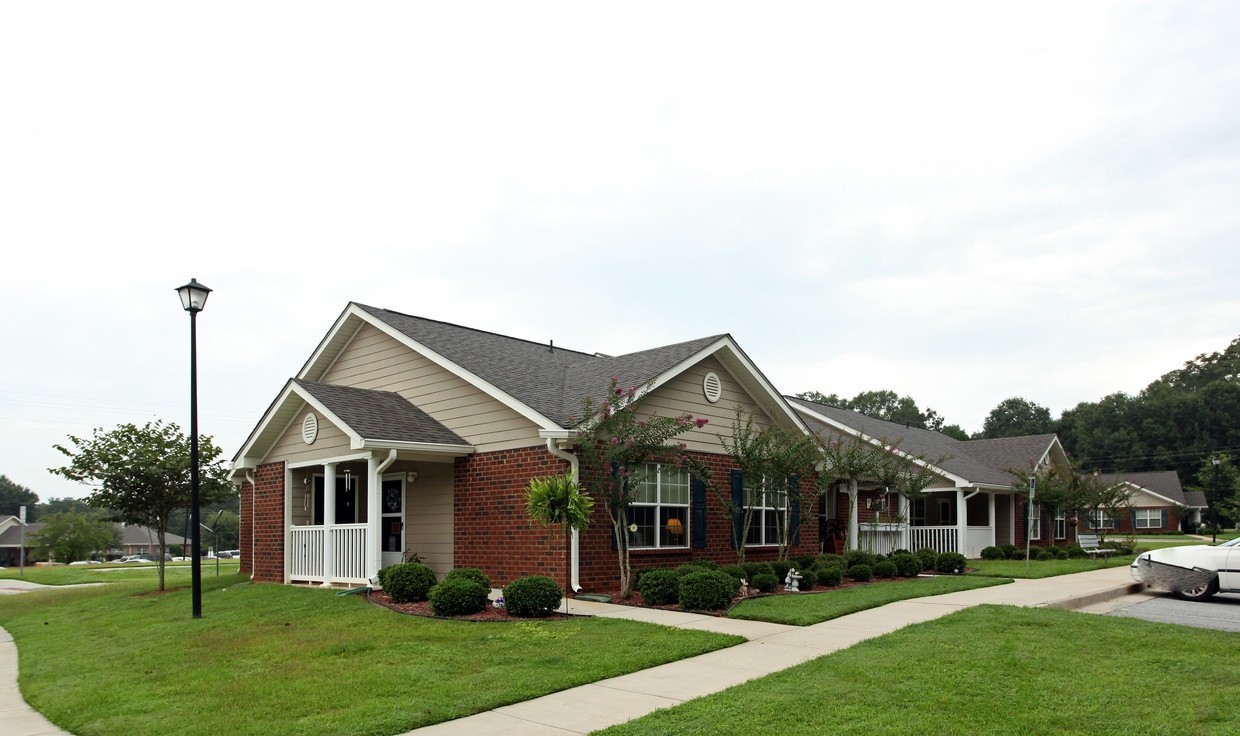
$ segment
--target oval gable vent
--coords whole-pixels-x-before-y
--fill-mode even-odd
[[[720,399],[722,391],[722,386],[719,378],[715,372],[708,372],[703,381],[703,390],[705,397],[709,402],[714,403]]]
[[[313,413],[308,413],[303,420],[302,432],[304,442],[308,445],[313,444],[317,438],[318,426],[317,416]]]

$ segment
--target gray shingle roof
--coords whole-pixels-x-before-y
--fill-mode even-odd
[[[583,402],[588,395],[601,400],[612,375],[617,375],[626,386],[646,383],[724,336],[718,335],[619,356],[605,356],[556,347],[364,305],[356,304],[359,308],[501,390],[564,428],[570,428],[579,421]]]
[[[793,397],[784,397],[796,408],[813,411],[874,438],[899,443],[900,451],[920,456],[944,470],[974,483],[1003,486],[1010,486],[1015,479],[1008,470],[1027,468],[1047,451],[1056,435],[1043,435],[985,440],[958,440],[938,432],[872,418],[854,411],[824,405]],[[836,430],[806,415],[802,415],[813,431],[820,433]]]
[[[293,379],[296,384],[304,389],[364,439],[403,442],[455,445],[469,445],[465,440],[395,392],[357,388]]]
[[[1184,491],[1185,500],[1185,504],[1191,508],[1208,508],[1208,502],[1206,495],[1203,491]]]
[[[1121,481],[1126,481],[1136,486],[1147,489],[1176,503],[1188,505],[1188,501],[1175,471],[1154,471],[1148,472],[1105,474],[1099,476],[1099,480],[1107,485],[1111,485]],[[1204,494],[1202,494],[1201,506],[1206,506]]]

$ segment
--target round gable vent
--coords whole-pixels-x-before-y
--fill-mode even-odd
[[[313,444],[317,438],[318,426],[317,416],[311,412],[306,415],[303,421],[302,432],[304,442],[308,445]]]
[[[722,391],[722,386],[719,378],[715,372],[708,372],[703,381],[703,390],[705,398],[711,403],[715,403],[720,399]]]

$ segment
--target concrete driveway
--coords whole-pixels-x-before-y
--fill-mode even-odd
[[[1207,601],[1185,601],[1168,594],[1157,594],[1128,604],[1110,611],[1108,615],[1131,617],[1151,621],[1214,629],[1232,632],[1240,632],[1240,595],[1220,594]]]

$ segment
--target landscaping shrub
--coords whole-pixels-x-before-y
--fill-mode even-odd
[[[847,576],[857,582],[865,582],[871,580],[873,573],[871,566],[866,564],[857,564],[850,567],[847,571]]]
[[[980,555],[982,559],[991,560],[997,560],[1006,559],[1007,555],[1001,548],[993,546],[987,546],[981,550]]]
[[[876,577],[885,579],[895,577],[898,570],[896,564],[890,560],[882,560],[873,565],[873,573]]]
[[[1059,547],[1055,549],[1055,558],[1059,560],[1065,560],[1069,559],[1069,554],[1066,548]]]
[[[388,575],[393,567],[391,566],[380,568],[376,576],[382,589],[387,590],[388,586]]]
[[[922,559],[923,570],[934,570],[937,563],[938,552],[930,548],[922,548],[915,553]]]
[[[794,567],[794,563],[786,560],[774,560],[769,563],[778,580],[782,583],[786,578],[788,571]]]
[[[897,570],[897,574],[902,577],[915,577],[923,571],[921,558],[911,553],[905,552],[893,554],[891,560],[895,565]]]
[[[817,575],[817,580],[818,584],[830,587],[839,586],[843,579],[843,571],[841,567],[837,565],[826,565],[828,566],[818,568]]]
[[[489,577],[477,568],[465,567],[463,568],[456,568],[452,570],[445,575],[444,581],[459,579],[468,579],[477,582],[489,591],[491,587],[491,582]]]
[[[772,572],[763,572],[754,576],[750,580],[750,584],[761,592],[766,593],[774,592],[778,584],[778,580]]]
[[[890,559],[896,555],[901,554],[912,554],[909,550],[903,548],[899,548],[892,551],[887,557]]]
[[[1077,559],[1084,558],[1088,555],[1083,548],[1078,544],[1075,543],[1068,546],[1066,551],[1070,559]]]
[[[1023,551],[1018,548],[1013,544],[1010,543],[999,546],[1004,552],[1007,559],[1018,559],[1023,557]]]
[[[718,565],[712,561],[706,560],[695,560],[682,564],[675,568],[675,572],[681,577],[695,572],[699,572],[717,569]]]
[[[721,571],[725,572],[738,580],[747,579],[747,574],[744,568],[738,565],[731,565],[727,566],[720,567]]]
[[[943,573],[962,573],[966,566],[966,558],[962,554],[954,552],[944,552],[938,556],[934,569]]]
[[[679,599],[682,608],[694,610],[714,610],[726,608],[730,605],[738,590],[738,582],[731,576],[718,570],[708,570],[691,573],[680,580]]]
[[[743,566],[747,573],[747,579],[752,582],[758,575],[765,574],[770,574],[774,576],[774,571],[770,564],[765,562],[746,562]]]
[[[1098,545],[1102,548],[1108,548],[1116,550],[1116,554],[1121,555],[1128,555],[1133,554],[1133,549],[1132,547],[1121,542],[1109,540]]]
[[[648,570],[640,580],[637,588],[645,602],[652,605],[665,605],[676,604],[679,600],[679,591],[682,578],[678,570],[664,569]],[[684,577],[704,571],[699,569],[687,573]]]
[[[817,563],[817,557],[814,555],[802,555],[795,558],[796,567],[797,571],[813,569]]]
[[[520,617],[545,617],[558,608],[564,592],[555,581],[548,577],[535,575],[520,578],[511,582],[502,589],[506,610],[512,615]]]
[[[843,567],[843,556],[838,554],[830,553],[823,553],[817,557],[814,567],[821,568],[834,565],[835,566]]]
[[[434,572],[424,565],[419,563],[408,562],[390,566],[387,570],[387,579],[384,588],[394,602],[399,603],[423,601],[427,599],[430,590],[436,583],[436,578]]]
[[[844,563],[846,570],[859,565],[873,566],[881,557],[865,550],[851,550],[844,554]]]
[[[484,587],[477,579],[467,576],[459,576],[455,578],[446,577],[443,581],[432,587],[428,595],[431,607],[435,614],[441,616],[453,616],[474,614],[483,610],[488,602],[489,585]]]
[[[798,569],[798,573],[803,577],[799,584],[799,589],[804,591],[807,590],[812,590],[817,584],[817,576],[813,569],[810,568]]]
[[[1044,550],[1040,545],[1031,545],[1028,549],[1028,554],[1030,559],[1037,559],[1038,555]]]
[[[1047,561],[1055,559],[1055,555],[1053,551],[1047,549],[1043,549],[1038,552],[1035,559],[1039,561]]]

